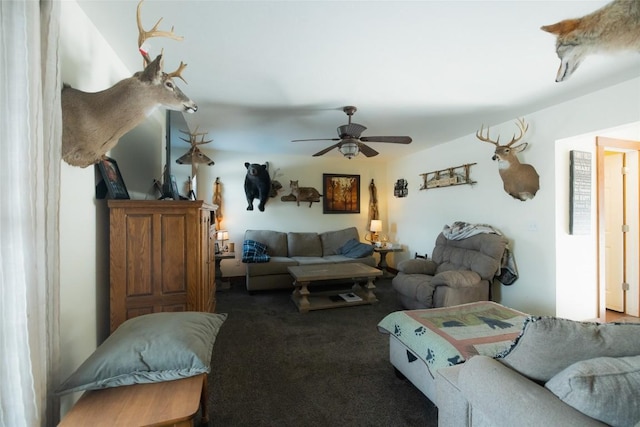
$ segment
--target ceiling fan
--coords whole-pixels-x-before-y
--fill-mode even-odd
[[[363,142],[380,142],[389,143],[408,144],[412,142],[412,138],[407,136],[380,136],[360,137],[361,133],[368,128],[364,126],[350,121],[357,108],[353,106],[347,106],[342,109],[349,116],[348,123],[337,128],[338,138],[306,139],[293,140],[292,142],[307,141],[319,141],[326,140],[339,142],[316,153],[312,156],[322,156],[336,147],[344,156],[350,159],[357,155],[360,152],[367,157],[372,157],[378,155],[378,152]]]

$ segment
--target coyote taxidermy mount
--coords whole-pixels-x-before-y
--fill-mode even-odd
[[[640,52],[640,0],[615,0],[592,13],[576,19],[567,19],[551,25],[542,26],[541,29],[557,36],[556,45],[556,52],[561,61],[556,78],[556,82],[566,81],[575,71],[586,56],[601,52],[609,52],[630,50]]]

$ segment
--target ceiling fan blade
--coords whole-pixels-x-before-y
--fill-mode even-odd
[[[375,156],[379,154],[377,151],[361,142],[358,143],[359,151],[367,157],[371,157]]]
[[[292,140],[292,142],[309,141],[340,141],[340,138],[322,138],[320,139],[300,139]]]
[[[338,135],[342,138],[348,137],[359,138],[362,132],[367,129],[365,126],[355,123],[350,123],[338,127],[337,130]]]
[[[333,149],[339,147],[341,143],[337,143],[318,152],[312,155],[315,157],[323,155],[327,153]]]
[[[361,141],[368,142],[384,142],[391,143],[408,144],[412,142],[412,138],[407,136],[369,136],[360,138]]]

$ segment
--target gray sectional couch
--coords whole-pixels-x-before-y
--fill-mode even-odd
[[[531,317],[526,321],[521,335],[507,352],[495,358],[475,356],[464,363],[440,369],[436,372],[436,403],[438,407],[438,425],[444,427],[459,427],[490,426],[494,427],[529,426],[640,426],[640,407],[637,402],[640,391],[640,324],[630,323],[625,324],[580,322],[550,317]]]
[[[288,271],[288,266],[355,262],[376,267],[376,260],[373,255],[356,258],[349,257],[341,253],[341,249],[352,239],[359,241],[359,235],[355,226],[340,230],[323,232],[284,232],[268,230],[246,230],[244,239],[263,243],[267,248],[267,253],[270,258],[268,262],[246,262],[246,287],[248,291],[279,289],[293,289],[292,279]]]

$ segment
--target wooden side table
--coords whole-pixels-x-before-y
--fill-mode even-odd
[[[215,275],[217,286],[217,290],[225,290],[230,289],[230,281],[223,281],[223,278],[221,268],[221,261],[224,259],[231,259],[235,258],[235,252],[223,252],[215,254]]]
[[[207,375],[203,374],[178,380],[146,384],[140,384],[88,391],[84,393],[62,420],[58,427],[90,426],[95,427],[130,426],[155,426],[189,427],[194,425],[194,418],[202,404],[202,423],[208,422],[207,399]]]
[[[400,252],[404,249],[399,246],[392,246],[391,248],[385,247],[375,247],[373,251],[380,255],[380,260],[377,266],[377,268],[383,271],[383,278],[388,278],[394,276],[388,270],[388,265],[386,259],[387,254],[390,252]]]

